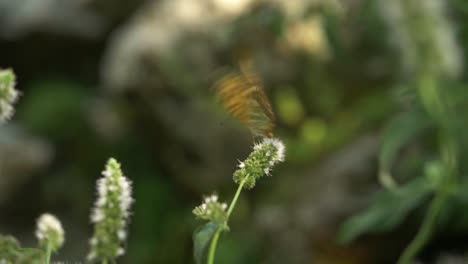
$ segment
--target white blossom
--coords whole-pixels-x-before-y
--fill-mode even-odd
[[[64,242],[64,231],[60,222],[56,217],[51,214],[45,213],[40,216],[37,221],[37,226],[35,234],[38,240],[40,245],[47,247],[51,247],[50,250],[54,251],[61,247]]]
[[[16,83],[16,78],[12,70],[7,69],[5,70],[0,70],[0,121],[5,121],[11,118],[14,113],[14,109],[13,105],[17,100],[19,96],[19,92],[14,87]]]
[[[276,162],[284,161],[285,155],[285,147],[281,140],[274,138],[264,138],[262,143],[258,145],[261,147],[259,148],[263,147],[263,144],[267,145],[271,145],[275,147],[276,152],[273,159],[270,161],[273,161],[273,163],[278,163]],[[267,158],[268,157],[271,155],[269,151],[267,151],[266,154]]]
[[[221,203],[218,201],[218,197],[215,193],[211,195],[204,198],[204,202],[193,210],[193,213],[200,218],[212,221],[217,221],[222,222],[222,221],[226,216],[227,203]]]

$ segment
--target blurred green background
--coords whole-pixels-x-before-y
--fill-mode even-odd
[[[69,262],[83,261],[88,249],[88,239],[92,232],[89,216],[96,192],[94,186],[109,156],[121,161],[123,171],[133,182],[135,199],[126,254],[118,263],[192,263],[192,232],[201,223],[190,213],[206,193],[217,192],[222,200],[230,200],[236,189],[231,177],[237,163],[248,155],[253,142],[251,135],[225,112],[216,100],[212,84],[227,72],[238,67],[239,59],[249,56],[255,63],[277,116],[275,135],[285,142],[287,149],[286,160],[273,171],[273,176],[262,179],[254,189],[243,193],[231,219],[231,232],[221,235],[216,263],[293,263],[344,264],[393,263],[418,229],[424,202],[390,231],[361,236],[346,247],[335,242],[344,219],[367,208],[381,188],[378,179],[378,156],[382,130],[395,114],[412,107],[412,95],[407,86],[424,63],[423,57],[405,36],[405,27],[420,16],[436,17],[428,26],[434,39],[415,39],[424,44],[435,43],[442,59],[436,63],[452,85],[464,88],[466,84],[465,64],[468,45],[468,4],[462,0],[409,0],[418,8],[404,7],[405,0],[262,0],[112,0],[0,0],[0,68],[13,68],[18,78],[17,88],[22,92],[13,120],[0,128],[0,233],[14,235],[26,246],[35,246],[34,227],[36,218],[43,212],[51,212],[60,218],[66,231],[66,245],[53,260]],[[445,232],[432,240],[421,254],[422,263],[463,263],[460,258],[468,247],[468,217],[459,230]],[[417,163],[429,155],[421,145],[434,145],[433,137],[428,136],[410,144],[397,166],[402,180],[409,179]]]

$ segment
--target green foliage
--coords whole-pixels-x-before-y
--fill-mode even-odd
[[[195,230],[193,235],[194,251],[194,259],[197,264],[201,264],[206,263],[206,257],[209,245],[219,227],[219,224],[213,222],[209,222],[204,225],[200,227]]]
[[[294,90],[288,87],[283,88],[278,90],[275,94],[275,103],[277,106],[277,112],[280,120],[289,125],[294,125],[299,123],[303,119],[305,114],[303,106],[298,96]]]
[[[380,233],[389,231],[401,223],[412,210],[422,204],[429,196],[432,190],[431,186],[427,180],[423,177],[418,177],[402,187],[384,191],[377,193],[370,206],[367,210],[347,220],[342,226],[340,230],[338,239],[340,243],[347,244],[359,236],[366,233]]]
[[[438,226],[449,222],[450,214],[445,213],[457,195],[460,183],[466,176],[466,166],[459,161],[466,159],[466,151],[460,151],[460,146],[466,147],[463,140],[466,128],[463,115],[466,115],[467,98],[459,87],[459,78],[464,66],[461,57],[460,48],[456,40],[451,20],[447,15],[447,2],[443,1],[406,0],[388,1],[374,1],[380,10],[382,19],[386,24],[392,39],[401,55],[401,67],[404,71],[402,83],[393,85],[405,87],[405,92],[410,98],[404,102],[409,109],[390,122],[384,134],[381,150],[379,154],[380,176],[381,183],[389,189],[382,191],[366,212],[353,217],[343,225],[340,235],[340,242],[348,242],[363,233],[388,231],[396,227],[412,209],[423,205],[427,197],[433,193],[430,204],[426,209],[419,230],[400,256],[398,264],[410,264],[435,234]],[[434,137],[425,137],[426,141],[418,140],[423,146],[419,164],[424,166],[419,169],[425,173],[424,177],[414,177],[407,183],[398,188],[391,176],[391,168],[399,155],[399,150],[424,132]],[[466,210],[463,206],[460,210]]]
[[[128,171],[133,175],[137,175],[137,177],[133,177],[136,202],[134,206],[134,212],[131,223],[131,235],[128,242],[128,259],[135,263],[183,263],[184,259],[192,256],[192,252],[184,254],[173,254],[182,248],[190,248],[191,244],[191,240],[186,239],[188,234],[192,234],[192,222],[186,221],[180,221],[180,219],[191,219],[191,214],[188,213],[190,208],[186,207],[183,213],[172,208],[182,208],[181,199],[177,189],[172,185],[167,182],[167,178],[159,174],[151,174],[151,172],[145,164],[137,164],[136,170],[131,170],[130,166],[127,162]],[[154,253],[156,247],[158,250],[157,254]]]
[[[382,139],[382,145],[379,154],[380,178],[381,182],[384,186],[391,187],[395,186],[390,170],[398,155],[401,148],[407,144],[416,136],[424,130],[431,123],[429,117],[422,112],[414,110],[403,113],[398,116],[391,121],[389,123],[384,132]]]
[[[50,137],[55,140],[66,140],[72,138],[83,137],[87,127],[83,116],[87,106],[85,105],[86,99],[86,93],[84,87],[69,81],[61,81],[56,80],[52,81],[39,81],[30,86],[31,90],[25,97],[21,111],[19,113],[19,117],[30,130],[36,133]]]
[[[256,252],[260,250],[262,245],[260,237],[256,236],[252,237],[249,232],[251,228],[243,228],[243,230],[239,230],[235,232],[229,233],[229,236],[224,236],[222,242],[219,246],[218,251],[217,263],[229,264],[248,263],[259,263],[258,259],[254,257]]]
[[[22,248],[17,240],[11,236],[0,235],[0,263],[3,259],[7,262],[1,262],[8,264],[24,263],[33,264],[41,264],[45,263],[45,252],[39,249],[31,248]]]

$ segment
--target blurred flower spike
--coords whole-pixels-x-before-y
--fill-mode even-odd
[[[56,217],[50,214],[46,213],[40,216],[37,221],[37,228],[35,234],[39,242],[40,247],[44,248],[53,252],[57,251],[64,243],[64,231],[60,222]]]
[[[196,207],[193,212],[198,218],[210,221],[219,223],[223,223],[226,219],[227,215],[226,211],[227,207],[227,204],[218,202],[218,196],[215,194],[210,195],[212,196],[205,197],[204,201],[201,205]]]
[[[278,163],[284,161],[285,155],[285,146],[279,139],[273,138],[264,138],[261,142],[254,145],[253,151],[245,161],[239,163],[239,169],[234,172],[233,178],[236,183],[244,182],[245,188],[250,189],[254,187],[257,179],[261,178],[264,175],[269,175],[273,167]]]
[[[122,246],[127,237],[126,228],[130,214],[129,209],[134,200],[131,196],[131,183],[123,174],[119,163],[115,159],[111,158],[107,163],[105,169],[102,173],[103,177],[97,181],[97,187],[98,197],[95,203],[95,208],[91,215],[91,222],[95,224],[94,229],[94,234],[90,241],[91,250],[88,256],[88,260],[93,261],[113,262],[118,257],[124,254],[125,250]]]
[[[16,83],[16,79],[15,75],[11,69],[7,69],[3,70],[0,69],[0,122],[4,122],[8,120],[12,117],[14,113],[14,109],[13,105],[17,100],[19,96],[19,92],[14,88]]]

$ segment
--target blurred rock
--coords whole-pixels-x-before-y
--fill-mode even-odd
[[[442,255],[438,257],[435,263],[436,264],[462,264],[467,263],[467,258],[463,256],[458,255],[446,254],[442,254]]]
[[[328,53],[320,16],[313,16],[309,19],[301,21],[307,10],[321,7],[332,9],[333,3],[321,0],[312,1],[298,0],[287,2],[272,0],[258,2],[250,0],[235,1],[231,0],[156,0],[147,2],[126,25],[114,32],[102,64],[102,80],[107,89],[117,91],[150,85],[161,86],[161,79],[171,77],[164,74],[172,74],[175,69],[178,78],[184,80],[190,70],[190,76],[195,76],[198,81],[213,77],[214,72],[233,60],[235,63],[244,56],[254,56],[263,72],[265,70],[268,78],[274,78],[278,75],[282,76],[293,71],[287,67],[295,64],[284,60],[293,54],[284,55],[280,45],[285,45],[280,37],[286,22],[290,20],[291,24],[285,25],[297,28],[302,37],[291,40],[291,35],[286,42],[300,50],[311,49],[319,56],[326,56]],[[287,11],[286,6],[290,7],[295,11]],[[224,58],[218,58],[221,52]],[[305,29],[311,25],[311,30]]]
[[[205,1],[191,0],[168,0],[164,1],[149,1],[133,18],[130,22],[114,34],[107,51],[103,62],[102,75],[105,87],[115,90],[138,87],[142,85],[160,84],[162,76],[158,76],[153,67],[162,67],[166,64],[178,59],[184,59],[187,54],[188,63],[199,62],[192,70],[201,78],[208,76],[216,67],[214,61],[216,42],[220,43],[222,32],[226,30],[228,23],[236,16],[240,15],[248,6],[249,0],[240,1],[214,0]],[[189,42],[185,42],[188,35],[193,37]],[[197,59],[202,59],[200,63]]]
[[[102,17],[90,10],[86,9],[83,5],[84,1],[68,0],[0,0],[0,38],[11,39],[21,38],[26,35],[35,32],[41,32],[54,33],[64,35],[78,36],[84,38],[95,38],[102,34],[106,24]]]
[[[105,141],[112,142],[120,137],[124,134],[128,128],[122,115],[119,113],[117,108],[109,98],[94,98],[85,108],[87,112],[86,116],[89,122],[96,133],[101,139]]]

